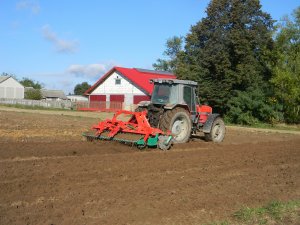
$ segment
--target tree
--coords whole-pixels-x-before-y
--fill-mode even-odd
[[[272,36],[273,28],[273,21],[270,15],[262,11],[259,0],[212,0],[206,10],[207,16],[192,27],[190,32],[186,37],[186,42],[184,50],[177,55],[177,65],[175,72],[179,78],[195,80],[199,83],[200,100],[205,101],[214,106],[217,111],[225,113],[229,108],[227,103],[229,99],[233,97],[237,91],[246,91],[251,88],[258,89],[263,89],[268,85],[268,81],[272,74],[271,65],[273,60],[272,56],[273,42]]]
[[[175,36],[173,37],[168,39],[166,43],[166,49],[163,54],[163,55],[167,57],[169,59],[157,59],[157,62],[152,65],[153,66],[155,70],[166,71],[168,71],[173,72],[177,67],[178,60],[177,58],[178,54],[182,51],[182,47],[183,37],[179,37]]]
[[[43,88],[43,84],[42,84],[37,81],[31,80],[33,79],[23,77],[22,80],[18,81],[25,87],[31,87],[35,89],[39,89],[38,90]]]
[[[283,107],[283,111],[286,122],[296,123],[300,123],[300,6],[294,12],[292,20],[287,17],[285,21],[282,25],[281,23],[281,28],[276,37],[275,48],[275,53],[277,56],[277,60],[276,65],[274,69],[274,76],[271,81],[275,87],[275,92],[276,96]]]
[[[85,91],[86,91],[92,86],[90,85],[86,82],[82,82],[81,84],[77,84],[74,89],[74,94],[77,95],[83,95]]]
[[[40,90],[41,89],[36,89],[33,88],[26,90],[24,94],[24,98],[26,99],[37,100],[41,100],[42,98],[42,94]]]

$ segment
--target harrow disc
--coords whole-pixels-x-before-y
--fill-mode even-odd
[[[169,150],[171,147],[173,143],[172,136],[170,136],[162,135],[158,137],[158,142],[157,144],[160,149],[164,151]]]
[[[93,134],[89,132],[86,132],[82,133],[82,136],[86,138],[86,141],[91,142],[97,139],[97,137]]]
[[[147,145],[144,141],[140,142],[140,140],[142,140],[144,136],[139,134],[121,133],[116,134],[114,137],[110,137],[108,136],[109,132],[107,131],[105,131],[99,135],[92,134],[88,132],[82,134],[86,139],[87,141],[91,142],[95,140],[111,141],[118,142],[124,144],[131,145],[131,146],[135,145],[140,149],[144,149]]]

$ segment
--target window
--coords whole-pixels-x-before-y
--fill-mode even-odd
[[[118,78],[116,79],[115,80],[115,85],[120,85],[121,84],[121,80],[122,79]]]
[[[184,90],[182,91],[184,91],[183,95],[184,95],[183,97],[185,102],[188,106],[191,112],[193,112],[197,109],[194,108],[196,107],[195,104],[195,99],[194,92],[192,88],[188,86],[184,86]]]
[[[184,86],[184,100],[188,106],[191,106],[192,99],[191,98],[192,96],[191,95],[192,91],[190,87],[186,86]]]
[[[158,84],[160,85],[155,85],[154,88],[152,95],[152,102],[155,104],[173,104],[178,102],[177,96],[178,90],[177,91],[177,86],[168,84]]]

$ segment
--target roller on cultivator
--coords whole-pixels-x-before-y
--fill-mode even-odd
[[[203,132],[206,141],[210,141],[218,143],[223,141],[226,130],[224,122],[220,115],[212,112],[212,107],[198,104],[197,88],[198,84],[195,81],[171,79],[155,79],[151,81],[154,85],[151,101],[144,101],[139,103],[136,112],[121,110],[116,112],[112,119],[107,119],[92,127],[95,132],[94,134],[86,133],[82,134],[89,140],[98,139],[102,140],[117,141],[127,144],[134,145],[141,149],[147,147],[157,147],[163,150],[168,150],[173,143],[184,143],[189,141],[191,137],[199,132]],[[128,120],[124,121],[117,117],[124,115],[130,116]]]
[[[146,111],[140,112],[133,112],[124,110],[120,110],[115,113],[112,119],[107,119],[104,121],[98,122],[100,123],[91,127],[95,132],[94,134],[86,133],[82,134],[90,141],[97,139],[102,140],[115,141],[130,145],[133,145],[140,149],[144,149],[146,147],[157,147],[163,150],[167,150],[171,147],[172,143],[172,136],[169,131],[165,132],[157,128],[151,127],[146,117],[147,113]],[[128,118],[129,115],[129,118],[126,122],[118,118],[124,116]]]

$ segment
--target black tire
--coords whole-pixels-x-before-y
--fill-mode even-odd
[[[185,143],[189,141],[191,134],[192,125],[189,112],[182,108],[177,107],[171,110],[167,110],[162,116],[160,120],[159,127],[161,130],[166,131],[171,131],[174,136],[173,140],[175,144],[176,143]]]
[[[214,121],[212,125],[210,133],[205,133],[205,140],[207,141],[211,141],[217,143],[218,143],[222,142],[225,136],[226,130],[224,122],[222,118],[218,117],[214,120]]]

